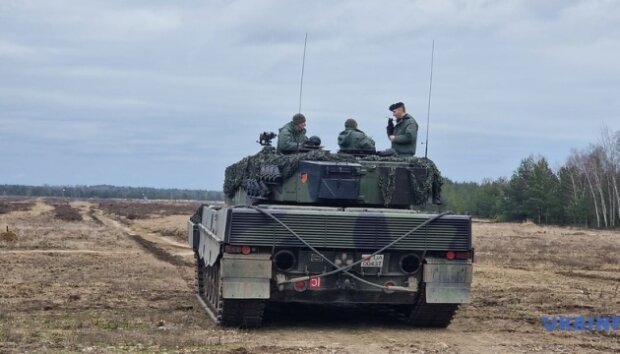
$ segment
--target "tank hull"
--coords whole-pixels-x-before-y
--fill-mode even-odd
[[[203,206],[188,223],[188,241],[196,254],[197,282],[197,294],[216,322],[223,325],[244,326],[259,326],[265,304],[290,302],[311,303],[340,303],[390,306],[411,325],[443,327],[447,326],[458,305],[469,302],[474,252],[471,241],[471,220],[468,216],[428,214],[403,209],[269,205],[216,207]],[[237,309],[246,308],[246,312]]]

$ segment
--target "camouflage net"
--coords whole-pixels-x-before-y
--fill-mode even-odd
[[[298,169],[299,162],[304,160],[309,161],[324,161],[347,162],[374,161],[407,163],[407,165],[427,169],[428,173],[425,179],[413,176],[412,171],[411,185],[413,192],[413,203],[423,205],[431,194],[439,196],[442,180],[440,173],[435,164],[429,159],[410,156],[395,156],[383,157],[375,155],[370,155],[358,157],[342,153],[333,154],[324,150],[312,150],[305,153],[289,154],[285,155],[276,153],[274,148],[266,145],[259,153],[244,158],[240,161],[226,168],[224,185],[223,189],[225,194],[232,198],[240,187],[245,185],[247,180],[259,180],[261,175],[261,167],[272,165],[277,166],[280,172],[283,181],[293,175]],[[389,167],[388,175],[379,177],[378,185],[387,206],[390,202],[395,190],[395,173],[396,167]]]
[[[428,199],[430,195],[439,199],[442,182],[442,178],[439,171],[436,166],[432,161],[425,158],[420,158],[418,161],[420,167],[425,167],[427,171],[427,175],[425,179],[416,178],[412,170],[410,171],[411,177],[410,179],[411,183],[411,188],[413,192],[413,203],[417,205],[424,204]]]
[[[324,150],[313,150],[303,153],[289,154],[285,155],[276,153],[274,148],[270,146],[265,146],[260,152],[254,155],[246,157],[239,162],[227,167],[225,173],[224,192],[228,197],[233,197],[237,189],[245,184],[245,181],[249,179],[256,179],[260,176],[261,166],[270,165],[277,165],[283,179],[290,177],[297,171],[299,162],[304,160],[315,161],[324,161],[357,162],[355,156],[344,154],[333,154]]]
[[[395,186],[395,177],[396,169],[397,168],[393,167],[388,168],[387,176],[380,176],[378,180],[378,185],[383,197],[384,203],[386,206],[389,205],[394,194]]]
[[[410,171],[410,178],[409,178],[412,196],[412,204],[418,205],[425,204],[430,196],[435,196],[438,198],[441,192],[442,178],[439,171],[433,161],[426,158],[408,157],[388,157],[368,156],[360,160],[363,161],[385,161],[406,163],[410,166],[426,169],[427,173],[425,177],[416,176],[413,170]],[[386,207],[390,204],[394,195],[396,184],[395,180],[396,176],[396,167],[388,167],[386,175],[381,175],[378,181],[378,185],[384,200]]]

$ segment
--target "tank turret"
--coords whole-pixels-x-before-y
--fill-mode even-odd
[[[367,154],[331,153],[320,148],[320,140],[306,152],[291,154],[278,154],[269,142],[275,137],[273,133],[261,133],[259,141],[263,147],[259,153],[245,158],[226,169],[224,188],[228,204],[247,205],[270,203],[380,207],[401,208],[411,208],[423,206],[431,200],[436,203],[440,200],[441,174],[431,159],[406,156],[382,156],[383,154]]]

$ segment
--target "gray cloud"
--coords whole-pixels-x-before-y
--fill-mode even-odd
[[[602,124],[619,131],[620,61],[620,4],[612,1],[404,1],[384,3],[372,1],[191,1],[177,4],[166,1],[62,1],[5,1],[0,4],[0,139],[0,183],[94,184],[103,183],[220,189],[225,166],[259,149],[255,141],[261,130],[278,130],[297,110],[304,33],[309,32],[302,110],[309,118],[308,132],[321,136],[328,149],[337,150],[336,137],[346,117],[355,117],[365,131],[374,137],[380,149],[389,146],[383,134],[388,104],[402,99],[421,125],[419,140],[425,139],[431,40],[436,42],[429,153],[448,177],[462,181],[510,175],[520,159],[537,152],[554,162],[562,163],[572,148],[580,148],[597,139]]]

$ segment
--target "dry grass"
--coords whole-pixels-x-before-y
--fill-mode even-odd
[[[169,236],[175,238],[181,242],[187,242],[187,236],[186,223],[189,217],[187,214],[185,215],[171,215],[158,218],[134,220],[133,225],[137,230],[156,233],[165,236]]]
[[[8,253],[0,255],[0,306],[2,310],[0,317],[0,352],[80,352],[88,347],[99,348],[94,352],[118,352],[123,345],[130,351],[154,352],[153,348],[202,347],[213,345],[223,350],[231,340],[222,337],[223,332],[212,336],[214,328],[202,312],[196,308],[190,285],[194,281],[191,267],[180,268],[158,260],[147,253],[121,231],[104,227],[94,221],[78,223],[57,220],[53,211],[32,218],[28,224],[19,226],[28,230],[28,237],[18,241],[18,249],[24,253]],[[76,253],[58,252],[70,250]]]
[[[79,211],[71,206],[67,201],[62,203],[57,203],[53,204],[54,208],[55,217],[61,220],[71,222],[75,222],[82,221],[83,218]]]
[[[10,231],[7,225],[6,231],[1,232],[0,235],[0,241],[13,242],[17,241],[17,234],[16,234],[12,231]]]
[[[620,258],[614,255],[618,253],[620,242],[620,234],[616,231],[598,231],[539,226],[533,224],[487,223],[474,223],[474,232],[477,257],[474,278],[474,295],[472,304],[460,310],[460,321],[456,325],[465,330],[481,330],[526,333],[535,333],[541,329],[541,315],[614,315],[620,313],[620,295],[618,288],[620,269]],[[610,343],[615,343],[614,348],[620,347],[617,334],[612,334]],[[586,341],[596,339],[584,334]]]
[[[99,208],[107,212],[130,220],[141,219],[147,219],[170,215],[192,215],[201,204],[197,202],[187,201],[161,201],[121,200],[115,199],[113,200],[103,200],[99,201]]]
[[[620,233],[616,231],[601,231],[541,226],[529,223],[522,224],[512,223],[495,224],[491,223],[474,223],[474,229],[476,249],[479,261],[499,266],[526,270],[537,269],[579,269],[594,270],[606,268],[620,270],[620,258],[616,256],[620,250]]]
[[[15,211],[26,211],[31,210],[35,203],[33,199],[16,198],[4,197],[0,197],[0,214],[4,214],[9,213]]]
[[[150,353],[427,353],[534,352],[555,353],[582,352],[603,353],[620,351],[620,334],[545,332],[540,321],[540,315],[620,314],[620,260],[617,256],[620,236],[617,232],[597,231],[518,224],[474,223],[476,258],[472,304],[460,309],[448,330],[411,329],[397,324],[367,318],[363,313],[349,318],[346,312],[338,313],[338,321],[321,321],[313,313],[255,331],[215,328],[193,298],[193,268],[186,262],[173,262],[148,252],[127,233],[127,227],[138,233],[183,238],[186,219],[195,211],[195,205],[161,207],[165,202],[155,202],[153,206],[144,206],[145,202],[108,204],[106,211],[123,218],[127,225],[104,219],[96,204],[85,201],[72,201],[69,205],[85,219],[80,222],[69,222],[57,219],[53,208],[37,199],[30,209],[0,215],[0,227],[10,226],[19,236],[10,249],[0,249],[0,353],[19,353],[27,352],[48,353],[110,353],[127,352]],[[133,220],[126,218],[131,212],[141,216]]]

